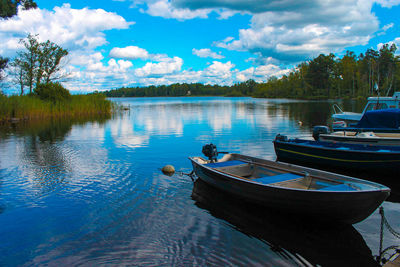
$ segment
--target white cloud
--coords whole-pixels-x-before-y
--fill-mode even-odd
[[[26,37],[28,33],[35,34],[39,34],[40,41],[49,40],[56,43],[70,52],[67,58],[67,64],[63,69],[64,73],[69,73],[69,79],[64,83],[68,89],[75,91],[86,92],[94,90],[99,90],[125,84],[129,77],[127,70],[132,67],[131,61],[110,59],[107,63],[103,63],[104,57],[101,53],[94,50],[100,46],[107,44],[106,36],[102,31],[114,29],[126,29],[134,23],[127,21],[116,13],[108,12],[102,9],[72,9],[68,3],[63,5],[52,10],[38,9],[24,10],[20,9],[17,16],[6,20],[0,20],[0,53],[2,56],[13,57],[17,51],[22,48],[18,40]]]
[[[207,58],[209,57],[215,59],[221,59],[225,57],[212,51],[208,48],[201,49],[197,49],[193,48],[192,51],[193,54],[199,56],[197,57]]]
[[[118,58],[131,59],[147,59],[149,56],[149,54],[145,49],[137,47],[138,46],[127,46],[129,47],[122,48],[114,47],[110,52],[110,57]]]
[[[81,56],[82,61],[74,61],[79,64],[68,66],[67,70],[70,74],[70,79],[64,82],[64,85],[69,89],[73,91],[86,92],[97,90],[99,91],[126,85],[132,80],[132,76],[130,70],[133,66],[132,62],[125,60],[120,60],[110,59],[105,63],[101,62],[104,58],[102,54],[98,52],[90,55]]]
[[[150,62],[146,63],[144,67],[136,69],[135,71],[135,75],[139,77],[151,77],[176,73],[180,71],[183,63],[182,59],[178,57],[172,57],[174,58],[166,59],[158,63],[154,63]]]
[[[102,9],[90,9],[86,8],[80,9],[72,9],[69,4],[64,4],[63,6],[54,8],[53,11],[42,9],[19,10],[18,16],[5,20],[0,20],[0,38],[2,41],[0,44],[0,51],[3,55],[12,56],[21,45],[17,45],[20,38],[26,37],[28,33],[35,34],[39,34],[40,40],[50,40],[69,50],[89,50],[107,43],[103,31],[113,29],[126,29],[133,23],[127,21],[122,17],[114,13],[106,11]]]
[[[169,1],[165,0],[161,0],[159,1],[147,3],[147,10],[142,9],[142,12],[146,13],[152,16],[157,16],[165,18],[172,18],[180,20],[185,20],[197,18],[207,18],[211,10],[203,10],[205,9],[193,11],[187,8],[178,9],[173,7]]]
[[[380,4],[382,7],[391,8],[393,6],[399,5],[400,4],[400,0],[376,0],[376,3]]]
[[[139,8],[140,12],[154,16],[161,17],[169,19],[176,19],[181,21],[199,18],[204,19],[208,18],[209,14],[213,12],[219,15],[218,19],[227,19],[233,16],[238,13],[245,13],[236,11],[226,8],[199,8],[199,9],[183,6],[176,6],[175,1],[163,0],[117,0],[120,1],[128,1],[132,2],[130,8]]]
[[[233,64],[229,61],[225,63],[223,63],[216,61],[212,61],[214,62],[203,71],[203,75],[204,77],[213,78],[217,77],[222,79],[226,79],[230,78],[232,74],[231,71],[231,70],[235,65]]]
[[[268,11],[261,13],[254,14],[251,20],[251,27],[247,29],[243,29],[239,30],[239,38],[235,40],[228,39],[215,44],[220,47],[240,51],[248,51],[254,53],[260,53],[264,57],[272,57],[290,63],[301,61],[322,53],[338,52],[347,47],[357,45],[366,45],[374,33],[378,30],[379,22],[375,15],[371,13],[372,2],[360,1],[343,1],[315,1],[315,5],[310,5],[296,1],[274,1],[276,6]],[[293,7],[288,7],[288,2],[292,2]]]
[[[170,58],[165,54],[152,54],[148,53],[148,51],[142,48],[135,46],[128,46],[123,48],[115,47],[110,51],[109,56],[113,58],[127,59],[132,60],[139,59],[146,60],[159,61],[157,62],[166,61],[170,61]]]
[[[389,23],[391,24],[384,25],[382,28],[383,31],[387,31],[389,29],[394,27],[394,23]]]
[[[273,64],[266,64],[268,65],[264,65],[256,67],[252,67],[242,71],[237,72],[236,75],[236,79],[239,81],[243,82],[252,79],[258,82],[264,82],[269,79],[268,78],[273,76],[278,77],[280,77],[287,74],[292,70],[288,68],[282,69],[278,66]]]

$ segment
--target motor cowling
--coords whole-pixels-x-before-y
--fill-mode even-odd
[[[202,147],[202,152],[211,162],[215,162],[217,161],[218,153],[216,145],[215,145],[211,143],[209,144],[207,144]]]
[[[327,126],[319,125],[318,126],[314,126],[313,131],[313,135],[312,133],[313,138],[317,141],[319,140],[319,135],[322,134],[329,134],[330,132],[329,128]]]

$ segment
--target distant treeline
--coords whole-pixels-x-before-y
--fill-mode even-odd
[[[395,55],[397,48],[394,44],[390,46],[386,43],[379,50],[369,49],[357,56],[349,50],[343,57],[339,58],[332,54],[326,55],[322,54],[312,60],[300,64],[286,75],[279,78],[271,76],[266,83],[257,83],[253,80],[235,84],[231,86],[205,85],[200,83],[188,84],[187,83],[167,85],[142,87],[125,87],[104,92],[107,97],[142,97],[165,96],[248,96],[266,98],[292,98],[313,99],[336,98],[351,98],[364,97],[376,94],[375,88],[380,88],[380,95],[391,94],[400,88],[400,57]]]
[[[187,84],[187,83],[180,84],[164,85],[159,86],[137,87],[124,87],[117,89],[104,92],[105,95],[109,97],[147,97],[170,96],[242,96],[250,96],[252,95],[257,84],[254,80],[249,80],[249,81],[231,86],[209,85],[198,83]]]

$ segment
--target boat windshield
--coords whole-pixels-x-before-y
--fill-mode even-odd
[[[388,107],[386,103],[369,103],[366,108],[364,112],[374,110],[387,109]]]

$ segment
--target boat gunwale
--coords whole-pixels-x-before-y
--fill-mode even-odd
[[[352,181],[376,187],[375,189],[362,190],[350,191],[325,191],[313,189],[303,189],[287,187],[277,185],[269,184],[265,184],[259,183],[250,179],[236,177],[226,172],[222,172],[214,168],[212,168],[198,162],[193,158],[197,157],[189,157],[189,160],[202,167],[212,172],[219,174],[223,176],[227,176],[231,179],[241,182],[253,184],[257,186],[287,190],[303,192],[311,192],[321,194],[326,194],[324,193],[333,194],[340,194],[344,193],[349,194],[361,194],[375,192],[391,192],[391,189],[381,184],[352,177],[344,175],[328,172],[306,167],[301,166],[293,164],[289,164],[281,162],[274,162],[282,165],[286,165],[290,168],[293,166],[299,168],[307,169],[313,171],[325,173],[338,176]],[[248,157],[244,155],[231,153],[231,155],[236,155]],[[265,160],[264,158],[260,160]],[[287,172],[290,173],[290,171]],[[318,179],[318,177],[315,178]]]
[[[298,143],[290,140],[286,141],[274,140],[273,143],[278,142],[278,143],[295,145],[298,146],[308,148],[310,147],[315,148],[333,151],[337,151],[349,153],[351,152],[362,153],[366,153],[382,155],[382,154],[389,155],[400,155],[400,148],[399,146],[398,151],[375,151],[367,150],[353,149],[351,148],[347,150],[328,147],[323,145],[315,145],[311,144],[309,145],[301,143]],[[363,145],[361,144],[351,144],[343,143],[344,148],[345,147],[351,145]],[[316,142],[318,141],[307,140],[303,140],[309,143],[310,142]],[[377,146],[379,150],[383,150],[383,145],[381,146]],[[332,144],[334,142],[322,141],[327,143],[327,145]],[[369,147],[376,146],[375,143],[374,145],[369,145]],[[299,139],[297,140],[301,140],[303,139]]]

